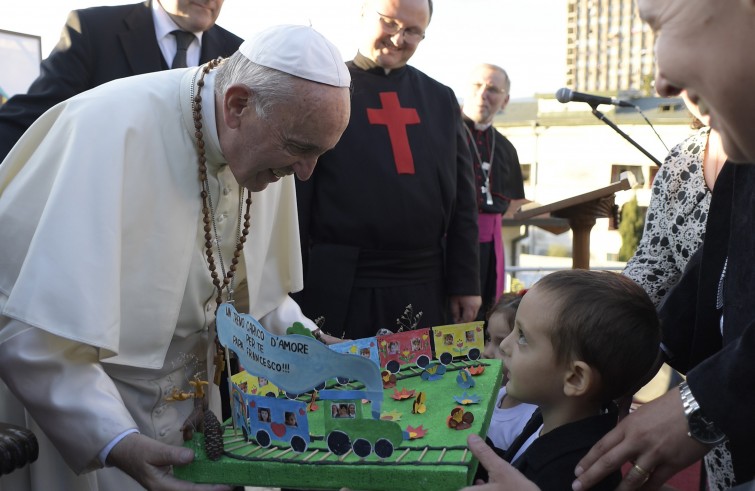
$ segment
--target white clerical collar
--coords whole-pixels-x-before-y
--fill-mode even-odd
[[[205,146],[205,157],[207,161],[207,166],[215,171],[227,163],[220,146],[216,119],[215,96],[214,92],[215,78],[215,71],[210,71],[204,78],[204,83],[200,94],[203,100],[201,117],[203,138]],[[184,126],[192,139],[196,144],[195,128],[192,99],[195,95],[196,85],[202,73],[203,67],[177,69],[182,71],[180,90],[179,95]]]
[[[153,0],[151,3],[153,20],[155,27],[155,32],[161,52],[169,66],[177,51],[177,46],[175,36],[170,33],[175,30],[182,30],[162,7],[159,0]],[[196,66],[199,64],[203,31],[193,32],[197,42],[192,42],[187,51],[187,66]]]
[[[484,131],[491,127],[492,126],[492,122],[483,124],[479,123],[474,123],[474,126],[475,130],[480,131]]]
[[[217,167],[227,162],[222,152],[219,141],[217,126],[214,88],[215,84],[216,70],[213,70],[205,76],[205,83],[201,92],[202,101],[208,101],[202,104],[202,119],[205,142],[205,149],[208,167]]]

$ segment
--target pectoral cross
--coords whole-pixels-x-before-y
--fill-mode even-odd
[[[490,176],[491,162],[482,162],[481,167],[483,175],[483,180],[484,182],[481,188],[482,193],[485,194],[486,200],[486,205],[493,205],[493,200],[490,188]]]

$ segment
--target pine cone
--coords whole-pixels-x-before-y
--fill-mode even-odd
[[[211,410],[206,410],[204,414],[204,426],[205,448],[206,454],[210,460],[218,460],[222,455],[224,451],[223,432],[219,420]]]

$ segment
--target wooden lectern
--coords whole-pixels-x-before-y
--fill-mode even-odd
[[[634,184],[632,174],[622,174],[622,179],[606,187],[549,204],[540,206],[515,213],[511,219],[504,220],[504,225],[534,225],[556,234],[563,233],[571,228],[573,233],[572,246],[572,269],[589,269],[590,253],[590,233],[598,218],[610,217],[615,203],[615,192],[630,189]]]

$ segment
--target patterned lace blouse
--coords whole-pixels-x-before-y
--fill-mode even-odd
[[[624,273],[644,288],[657,307],[672,287],[677,284],[687,263],[703,241],[711,194],[705,183],[702,165],[709,129],[705,127],[672,148],[652,183],[651,198],[646,217],[643,235],[635,254],[627,263]]]

